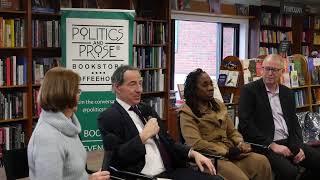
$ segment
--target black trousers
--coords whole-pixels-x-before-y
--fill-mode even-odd
[[[218,175],[214,175],[214,176],[209,174],[200,172],[201,171],[194,170],[191,168],[178,168],[170,172],[166,172],[162,174],[161,173],[158,177],[174,179],[175,180],[223,180],[223,178],[222,177]]]
[[[303,167],[306,169],[305,174],[302,174],[301,177],[306,180],[314,180],[318,179],[320,180],[320,151],[316,149],[305,144],[300,148],[304,151],[305,157],[305,159],[301,162],[298,165],[293,163],[290,158],[287,158],[281,155],[277,154],[270,150],[264,153],[266,157],[267,157],[276,176],[276,180],[295,180],[300,172],[298,171],[300,170],[299,166]],[[286,142],[278,143],[283,145],[287,145]]]

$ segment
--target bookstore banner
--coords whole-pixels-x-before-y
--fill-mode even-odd
[[[132,47],[134,11],[128,10],[83,9],[66,8],[61,10],[62,15],[61,22],[62,54],[63,64],[66,68],[74,70],[80,75],[80,88],[82,92],[78,106],[78,110],[76,114],[81,124],[82,128],[81,139],[87,151],[102,149],[102,142],[100,133],[97,127],[97,117],[102,111],[114,104],[115,96],[112,92],[111,77],[116,68],[122,65],[131,64],[132,60]]]

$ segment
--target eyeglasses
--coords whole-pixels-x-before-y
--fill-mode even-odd
[[[266,67],[262,67],[266,72],[270,72],[271,70],[272,73],[276,73],[280,71],[282,69],[280,68]]]

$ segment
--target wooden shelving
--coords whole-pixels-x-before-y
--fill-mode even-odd
[[[35,119],[33,109],[34,107],[33,90],[37,89],[41,86],[37,84],[33,84],[33,78],[34,74],[33,67],[34,64],[33,61],[35,57],[61,57],[61,47],[46,48],[48,47],[40,47],[34,48],[32,44],[34,35],[33,34],[35,30],[32,26],[32,22],[38,19],[42,21],[50,21],[52,20],[59,21],[61,16],[60,13],[33,12],[32,7],[32,0],[25,0],[21,2],[21,10],[8,10],[0,9],[0,17],[7,19],[23,19],[24,23],[24,27],[22,32],[24,39],[23,47],[0,47],[0,55],[8,57],[14,56],[23,58],[25,75],[24,79],[27,83],[23,85],[5,86],[0,86],[0,92],[4,94],[4,95],[17,94],[19,101],[14,103],[23,103],[23,113],[18,111],[18,116],[5,116],[8,117],[16,117],[23,116],[23,118],[14,118],[0,119],[0,127],[7,126],[14,126],[19,125],[19,128],[22,127],[22,131],[25,137],[24,136],[25,141],[24,144],[27,144],[32,132],[33,120]],[[59,1],[51,1],[55,4],[53,8],[55,12],[59,12]],[[20,37],[18,34],[14,37]]]
[[[237,105],[239,101],[240,95],[240,87],[242,87],[244,83],[243,74],[243,68],[239,58],[238,58],[234,56],[228,56],[222,60],[220,67],[220,72],[224,70],[231,71],[236,71],[238,72],[237,79],[237,84],[236,84],[233,86],[219,85],[220,93],[221,91],[222,96],[229,94],[232,95],[232,102],[228,102],[225,104],[232,105]],[[232,63],[232,69],[231,66],[230,66]]]
[[[0,9],[0,15],[8,14],[9,15],[19,15],[23,16],[28,12],[26,11],[21,10],[15,11],[17,10],[12,10]]]
[[[1,124],[13,122],[27,121],[29,119],[27,118],[16,118],[14,119],[0,119],[0,127],[1,125]]]
[[[288,55],[299,53],[301,53],[301,48],[302,26],[302,18],[294,17],[290,15],[284,15],[280,13],[280,8],[272,6],[266,6],[249,6],[249,14],[256,17],[253,19],[249,19],[249,33],[250,31],[249,40],[249,58],[253,58],[257,57],[262,54],[279,53],[279,45],[282,40],[291,41],[288,53]]]
[[[168,98],[169,94],[170,70],[170,57],[171,45],[169,40],[170,30],[170,0],[154,1],[150,6],[150,1],[144,0],[138,0],[133,2],[136,4],[135,31],[133,46],[133,59],[134,63],[133,64],[140,68],[143,79],[143,90],[142,97],[143,101],[147,101],[159,109],[156,109],[162,119],[168,119],[169,102]],[[172,126],[168,126],[168,121],[164,122],[169,129]]]
[[[166,20],[162,20],[149,18],[137,17],[135,19],[136,22],[155,22],[166,23],[169,21]]]
[[[0,86],[0,91],[1,89],[5,90],[5,89],[9,90],[13,89],[11,90],[17,89],[26,88],[29,86],[27,85],[15,85],[13,86]]]

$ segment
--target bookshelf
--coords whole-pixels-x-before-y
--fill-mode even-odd
[[[291,80],[283,80],[289,82],[290,81],[291,87],[287,84],[283,84],[288,86],[292,89],[294,93],[297,111],[297,112],[310,111],[312,110],[311,105],[311,97],[310,80],[308,70],[308,64],[306,59],[304,55],[299,54],[295,54],[293,55],[288,57],[287,59],[288,61],[287,68],[283,76],[283,79],[286,79],[285,75],[287,72],[290,79]],[[295,78],[294,71],[296,71],[297,79],[296,84],[294,81]]]
[[[313,112],[317,112],[320,113],[320,88],[319,73],[320,67],[318,59],[310,57],[309,57],[307,61],[308,65],[308,71],[310,86],[310,91],[311,97],[310,95],[311,108],[310,108]]]
[[[168,89],[169,77],[169,70],[168,65],[170,52],[169,33],[169,25],[170,21],[169,16],[169,0],[150,2],[146,0],[138,0],[133,2],[136,12],[135,22],[134,25],[135,27],[133,47],[133,65],[140,69],[143,80],[143,86],[142,101],[143,101],[153,106],[161,118],[165,121],[165,124],[168,128],[168,101],[169,93]]]
[[[250,44],[249,53],[250,57],[256,57],[260,55],[264,55],[274,53],[278,53],[279,49],[280,42],[284,40],[289,41],[290,45],[290,49],[292,50],[292,46],[295,42],[294,38],[295,32],[293,29],[295,21],[293,22],[294,18],[290,15],[286,15],[280,14],[280,7],[264,6],[249,6],[249,12],[250,16],[255,16],[255,19],[250,19],[249,24],[249,35],[250,41],[249,39]]]
[[[23,2],[23,3],[0,8],[0,18],[1,22],[0,27],[0,74],[0,133],[2,137],[0,140],[0,151],[7,149],[20,148],[25,145],[24,137],[30,133],[29,129],[30,121],[29,116],[30,110],[28,106],[31,100],[28,96],[29,89],[28,78],[29,59],[27,57],[28,47],[26,43],[28,40],[26,28],[28,19],[28,2]]]
[[[319,51],[320,49],[320,16],[315,14],[309,14],[305,16],[304,15],[303,24],[303,28],[301,38],[301,54],[305,55],[306,56],[311,56],[311,52],[316,50]]]
[[[306,55],[304,56],[309,56],[312,49],[313,40],[314,22],[314,16],[312,15],[307,15],[303,17],[303,28],[301,38],[301,54]]]
[[[58,65],[61,54],[60,43],[52,43],[55,39],[59,39],[58,35],[53,37],[52,29],[53,25],[51,22],[56,21],[56,24],[59,24],[60,17],[59,13],[59,1],[53,1],[47,0],[46,7],[35,6],[32,0],[21,1],[11,0],[7,2],[14,2],[14,7],[0,8],[0,16],[1,22],[0,29],[1,33],[0,38],[0,52],[1,56],[0,65],[0,120],[0,132],[3,138],[0,141],[0,149],[11,149],[20,148],[26,145],[31,135],[33,123],[38,118],[34,113],[35,100],[34,91],[38,90],[40,86],[40,82],[47,70],[53,66],[48,67],[47,64],[53,64],[42,61],[38,59],[46,59],[51,61],[52,57],[59,57],[55,61],[54,66]],[[38,28],[34,27],[36,21],[41,22]],[[40,43],[35,45],[36,37]],[[59,28],[57,25],[56,31],[59,35]]]
[[[243,69],[242,65],[240,61],[237,57],[233,56],[226,56],[222,61],[220,67],[220,71],[218,81],[218,85],[223,98],[227,106],[228,105],[237,105],[239,100],[240,94],[240,89],[243,85],[244,84],[243,77]],[[228,99],[227,101],[224,99]]]
[[[311,43],[312,43],[311,47],[311,51],[316,50],[319,52],[320,48],[320,16],[318,15],[314,15],[313,17],[313,21],[310,23],[312,23],[311,28],[314,28],[311,31]]]
[[[238,105],[240,97],[240,90],[244,83],[243,72],[243,67],[238,57],[232,56],[226,56],[221,62],[219,75],[217,83],[222,96],[222,98],[228,110],[228,113],[231,118],[232,119],[234,124],[237,125],[238,120],[237,119],[238,109]]]

